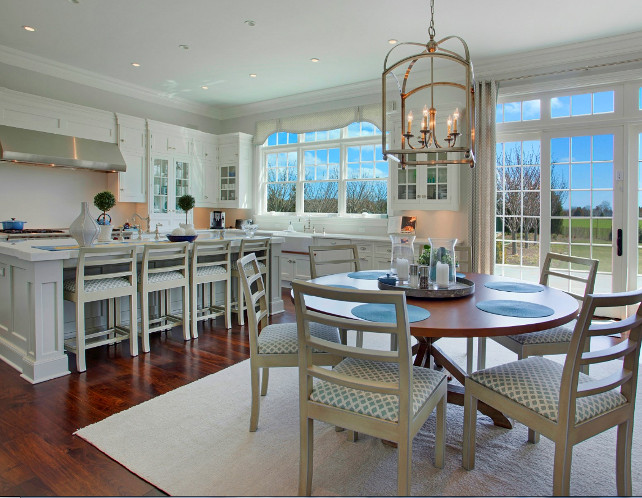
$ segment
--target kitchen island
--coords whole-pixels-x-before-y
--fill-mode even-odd
[[[65,316],[63,298],[63,279],[68,278],[75,268],[78,250],[46,250],[38,247],[47,246],[76,246],[75,239],[26,240],[13,242],[0,242],[0,359],[17,369],[23,378],[33,384],[70,374],[67,355],[64,350],[65,328]],[[269,306],[271,315],[284,310],[281,294],[281,246],[283,241],[282,237],[271,237]],[[151,239],[111,242],[115,244],[134,244],[141,256],[145,244],[157,241]],[[213,231],[199,231],[199,239],[217,237]],[[238,247],[243,236],[225,235],[232,240],[232,247]]]

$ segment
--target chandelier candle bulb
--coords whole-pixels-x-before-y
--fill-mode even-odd
[[[456,108],[454,113],[453,116],[453,133],[457,133],[457,126],[458,122],[459,114],[458,108]]]
[[[428,109],[426,105],[425,105],[423,109],[423,113],[422,130],[426,130],[427,129],[428,119]]]
[[[411,129],[413,118],[413,114],[411,110],[408,114],[408,122],[407,133],[409,134],[411,133]]]
[[[447,134],[449,135],[451,134],[452,116],[449,116],[447,122]]]

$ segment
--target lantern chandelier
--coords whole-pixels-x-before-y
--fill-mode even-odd
[[[458,36],[448,36],[436,42],[434,23],[434,0],[430,0],[431,17],[428,32],[430,39],[426,44],[411,42],[399,43],[386,54],[382,76],[382,109],[383,115],[382,146],[383,156],[398,161],[404,169],[407,165],[465,164],[475,166],[474,147],[474,74],[466,42]],[[396,62],[390,62],[392,51],[415,49],[421,47],[423,51],[402,58]],[[400,98],[400,110],[388,114],[388,103],[393,99]],[[462,53],[443,47],[451,40],[462,43]],[[399,93],[397,98],[396,91],[388,94],[387,84],[392,77]],[[387,118],[392,120],[390,128],[391,134],[387,133]],[[413,127],[418,120],[417,115],[422,121]],[[437,106],[441,110],[438,117]]]

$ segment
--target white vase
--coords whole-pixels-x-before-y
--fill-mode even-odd
[[[69,231],[72,237],[77,241],[78,245],[82,247],[91,246],[95,241],[100,231],[99,226],[93,218],[89,210],[88,202],[81,202],[81,212],[80,214],[69,227]]]
[[[111,236],[113,227],[112,225],[99,225],[99,228],[100,232],[98,237],[98,241],[101,242],[108,242],[112,240]]]

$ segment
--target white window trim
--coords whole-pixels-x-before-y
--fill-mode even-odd
[[[295,144],[290,144],[266,146],[259,146],[259,164],[260,176],[259,197],[255,217],[267,220],[273,220],[278,219],[290,221],[302,218],[329,218],[367,220],[380,220],[388,218],[388,214],[362,214],[345,212],[347,182],[354,180],[375,181],[386,181],[390,190],[390,168],[388,177],[384,178],[352,179],[347,179],[347,148],[351,146],[376,145],[381,145],[381,135],[353,137],[347,137],[347,129],[342,127],[340,139],[306,142],[299,142]],[[308,213],[304,212],[303,186],[305,182],[305,167],[303,159],[305,152],[309,150],[316,150],[321,149],[340,148],[340,169],[339,180],[318,180],[320,181],[335,181],[339,182],[338,191],[338,197],[339,205],[337,213]],[[298,175],[296,198],[297,209],[295,213],[273,213],[267,212],[267,178],[266,155],[276,153],[291,152],[296,151],[299,158],[297,166]]]

